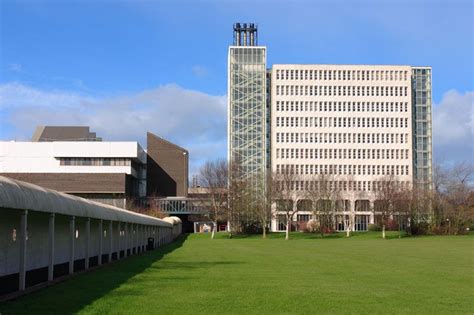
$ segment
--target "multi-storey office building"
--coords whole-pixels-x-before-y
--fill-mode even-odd
[[[336,217],[336,229],[345,229],[348,221],[344,219],[349,215],[353,217],[351,229],[366,230],[368,224],[374,222],[374,204],[378,185],[389,177],[402,186],[408,186],[417,181],[429,185],[431,174],[431,68],[413,68],[409,66],[324,65],[274,65],[272,69],[271,108],[271,151],[272,171],[276,174],[289,171],[299,177],[294,184],[295,195],[304,196],[304,190],[313,189],[324,175],[332,190],[338,190],[344,206]],[[311,213],[302,211],[295,217],[296,221],[308,221]],[[272,226],[275,231],[284,228],[277,216]]]
[[[268,164],[268,144],[269,134],[267,130],[267,89],[266,47],[257,46],[257,27],[253,24],[244,24],[236,23],[234,27],[234,45],[229,47],[228,62],[228,152],[230,175],[231,181],[236,176],[248,179],[257,187],[264,186],[264,180],[267,176]],[[238,167],[238,175],[235,171]]]
[[[234,45],[229,47],[228,78],[228,134],[230,171],[238,160],[245,177],[255,174],[268,178],[271,173],[278,174],[289,172],[299,178],[291,182],[295,197],[293,203],[296,208],[305,202],[298,202],[322,180],[327,181],[330,189],[338,192],[339,207],[336,216],[336,229],[343,229],[366,230],[369,224],[377,220],[375,208],[377,192],[384,181],[392,181],[400,187],[409,187],[413,185],[430,189],[432,172],[431,114],[431,68],[405,66],[285,64],[275,65],[267,71],[265,81],[266,48],[256,45],[256,27],[252,24],[238,24],[234,24]],[[294,221],[308,221],[311,217],[311,211],[299,211]],[[272,230],[284,229],[284,225],[276,212],[272,224]]]

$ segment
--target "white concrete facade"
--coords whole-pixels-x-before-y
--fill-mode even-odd
[[[99,165],[61,165],[61,159],[66,158],[100,158],[129,159],[146,164],[146,154],[137,142],[82,142],[78,141],[56,142],[32,142],[0,141],[0,173],[122,173],[137,176],[131,165],[123,165],[117,166],[109,165],[105,166]]]
[[[272,67],[271,78],[271,172],[278,173],[291,167],[300,180],[295,183],[295,191],[303,191],[309,187],[318,175],[325,174],[331,177],[332,184],[339,188],[342,193],[341,199],[350,200],[350,211],[337,214],[353,216],[352,222],[363,221],[360,225],[356,228],[354,222],[351,229],[362,229],[374,221],[373,210],[355,211],[355,200],[369,200],[372,209],[374,198],[373,189],[384,176],[392,176],[403,185],[410,186],[413,180],[412,107],[412,66],[342,65],[314,65],[278,64]],[[272,230],[279,230],[277,219],[273,218]],[[300,212],[299,215],[309,215],[311,212]]]

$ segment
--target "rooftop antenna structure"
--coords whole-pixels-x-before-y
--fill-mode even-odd
[[[233,25],[234,35],[234,46],[258,46],[258,34],[257,25],[253,23],[236,23]]]

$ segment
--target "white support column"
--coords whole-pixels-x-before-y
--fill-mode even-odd
[[[142,238],[141,236],[141,249],[143,253],[145,250],[145,244],[144,246],[145,242],[144,240],[145,238],[145,226],[142,225],[141,228],[142,233],[141,234]]]
[[[374,202],[372,201],[370,201],[370,209],[371,213],[369,219],[369,224],[373,224],[375,223],[374,220],[375,222],[374,213]]]
[[[113,245],[113,222],[111,221],[109,221],[109,247],[108,262],[110,263],[112,261]]]
[[[131,254],[137,254],[136,247],[136,224],[131,224],[131,239],[132,237],[131,246]]]
[[[103,244],[103,221],[102,218],[99,222],[99,247],[98,260],[98,264],[99,266],[102,265]]]
[[[118,235],[117,246],[117,260],[121,259],[120,258],[120,254],[122,247],[122,237],[121,233],[122,231],[121,226],[121,222],[117,222]]]
[[[160,248],[162,244],[161,243],[161,227],[158,227],[158,245]]]
[[[127,253],[129,245],[129,241],[128,234],[129,230],[128,229],[128,223],[125,223],[124,234],[125,243],[124,250],[124,258],[127,258]]]
[[[148,239],[151,235],[151,231],[150,226],[146,226],[145,244],[145,247],[149,246],[148,245]]]
[[[27,248],[27,219],[28,211],[24,209],[21,213],[20,224],[20,242],[19,247],[20,251],[19,270],[19,290],[21,291],[25,290],[26,284],[26,270]]]
[[[135,254],[138,254],[139,252],[139,228],[138,224],[135,224],[134,229],[134,242],[135,250]]]
[[[86,231],[85,236],[86,240],[85,255],[85,268],[86,270],[89,269],[90,251],[90,218],[87,218],[86,221]]]
[[[75,248],[75,217],[71,215],[69,223],[70,230],[70,234],[69,263],[69,274],[73,274],[74,272],[74,268]]]
[[[49,220],[49,238],[48,247],[49,251],[48,270],[48,281],[52,281],[54,278],[54,273],[55,251],[54,245],[55,241],[55,215],[54,213],[50,213]]]

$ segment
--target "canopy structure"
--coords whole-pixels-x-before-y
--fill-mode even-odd
[[[73,216],[124,222],[165,227],[171,228],[175,222],[170,220],[163,220],[153,217],[137,213],[109,205],[103,204],[75,196],[48,189],[28,183],[0,176],[0,208],[21,209],[51,213],[55,213]]]

